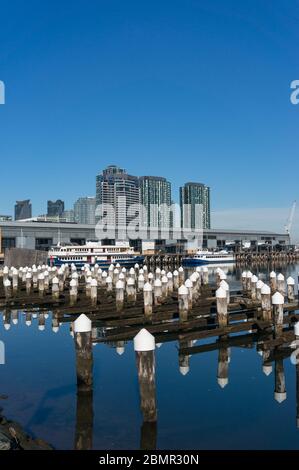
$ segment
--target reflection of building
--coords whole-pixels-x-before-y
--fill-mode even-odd
[[[194,229],[210,229],[210,188],[204,184],[188,182],[180,189],[181,224],[182,227]]]
[[[162,177],[148,176],[139,177],[140,191],[140,202],[145,209],[143,224],[148,227],[169,228],[171,225],[171,218],[169,209],[171,205],[171,183]]]
[[[52,201],[48,200],[47,203],[47,216],[51,217],[55,217],[56,216],[61,217],[64,211],[64,201],[60,200]]]
[[[16,222],[18,220],[28,219],[32,217],[32,206],[30,200],[24,200],[20,201],[16,201],[15,208],[15,218]]]
[[[131,220],[136,219],[136,213],[128,214],[128,209],[133,205],[137,205],[139,208],[139,182],[138,177],[132,176],[127,174],[126,170],[113,165],[106,168],[102,173],[96,177],[96,219],[99,220],[105,216],[107,223],[118,228],[127,226]]]
[[[95,197],[81,197],[75,202],[74,207],[74,217],[76,222],[82,224],[86,224],[95,225],[95,213],[96,201]]]

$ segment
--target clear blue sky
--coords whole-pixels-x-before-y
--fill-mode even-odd
[[[0,148],[1,164],[0,213],[12,213],[15,199],[32,198],[34,214],[45,213],[46,199],[63,198],[69,208],[78,196],[95,194],[95,174],[108,164],[119,164],[135,175],[152,174],[166,176],[173,184],[175,198],[179,185],[191,179],[211,185],[213,210],[265,208],[287,208],[298,195],[299,106],[290,104],[290,82],[299,78],[299,4],[297,0],[134,0],[17,1],[1,2],[0,55],[0,79],[6,83],[6,104],[0,107]]]

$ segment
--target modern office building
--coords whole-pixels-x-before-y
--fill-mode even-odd
[[[170,209],[172,201],[171,198],[171,183],[162,177],[150,176],[144,176],[139,178],[140,192],[140,202],[144,209],[142,224],[144,226],[162,228],[168,228],[172,226],[172,216]]]
[[[95,215],[96,201],[95,197],[81,197],[75,202],[74,207],[74,218],[75,222],[80,224],[95,225]]]
[[[15,208],[15,218],[16,222],[18,220],[30,219],[32,216],[32,205],[29,199],[27,200],[16,201]]]
[[[12,216],[8,215],[0,215],[0,221],[3,222],[8,221],[12,221]]]
[[[96,177],[96,221],[100,220],[104,217],[108,225],[114,226],[117,232],[116,234],[116,238],[122,238],[123,233],[120,232],[126,228],[131,221],[136,218],[136,214],[130,213],[133,209],[133,205],[139,205],[139,181],[138,177],[129,175],[126,170],[116,166],[112,165],[106,168],[103,172]]]
[[[65,210],[62,215],[62,219],[69,223],[74,223],[75,221],[74,210],[72,209],[68,210]]]
[[[200,183],[189,182],[180,188],[180,197],[181,219],[181,226],[190,229],[211,229],[210,202],[210,187]]]
[[[55,217],[56,216],[61,217],[64,211],[64,201],[63,201],[59,199],[55,201],[52,201],[48,200],[47,203],[47,216],[51,217]]]

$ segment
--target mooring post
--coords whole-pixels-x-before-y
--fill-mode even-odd
[[[97,278],[96,280],[95,278],[91,280],[90,287],[90,295],[92,304],[95,305],[97,304],[98,288]]]
[[[174,289],[177,290],[179,286],[179,274],[177,270],[174,270],[173,275],[173,281]]]
[[[261,293],[262,311],[262,316],[263,320],[267,321],[271,321],[272,319],[271,297],[271,290],[269,286],[265,284],[264,284],[261,289]]]
[[[246,291],[247,281],[247,271],[243,271],[241,276],[241,280],[243,293],[247,292]]]
[[[107,292],[112,292],[113,290],[113,282],[111,277],[109,276],[107,276],[106,280],[106,284]]]
[[[52,280],[52,295],[53,299],[58,300],[59,298],[59,279],[55,276]]]
[[[15,267],[12,272],[12,283],[13,291],[17,291],[18,287],[19,274],[17,269]]]
[[[262,299],[261,294],[261,290],[264,284],[265,283],[261,280],[258,280],[256,284],[256,299],[260,304]]]
[[[44,282],[45,290],[48,290],[49,288],[49,274],[48,270],[45,270],[44,273]]]
[[[38,276],[38,285],[39,293],[42,297],[44,295],[45,287],[44,279],[44,275],[42,271]]]
[[[26,275],[26,293],[29,294],[30,294],[31,290],[32,280],[32,276],[31,272],[27,272]]]
[[[290,277],[288,277],[287,282],[287,292],[288,302],[290,303],[295,301],[295,282],[294,278]]]
[[[30,312],[26,312],[25,318],[25,322],[26,326],[29,326],[27,327],[31,326],[32,322],[32,313]]]
[[[270,285],[271,293],[274,294],[276,292],[277,288],[277,277],[275,272],[273,270],[270,274]]]
[[[181,321],[187,321],[188,317],[189,305],[189,295],[188,288],[184,285],[183,285],[179,287],[178,292],[178,296],[179,316]]]
[[[148,275],[148,283],[150,283],[152,285],[154,281],[154,277],[153,273],[149,272]]]
[[[71,305],[73,305],[77,302],[78,290],[78,284],[77,280],[73,278],[70,282],[70,301]]]
[[[143,290],[144,285],[145,283],[145,279],[143,273],[141,273],[142,270],[139,271],[139,272],[137,284],[138,286],[138,292],[142,292]]]
[[[279,404],[286,400],[287,396],[286,391],[285,378],[283,361],[284,360],[280,359],[275,361],[275,392],[274,397],[275,399]]]
[[[102,288],[107,287],[107,281],[108,275],[106,271],[103,271],[101,277],[101,286]]]
[[[156,279],[154,282],[154,304],[157,305],[161,305],[162,303],[163,296],[162,293],[162,283],[160,279]]]
[[[136,302],[137,297],[136,290],[135,282],[135,278],[130,276],[129,278],[128,278],[126,287],[127,297],[128,302]],[[134,272],[135,274],[135,271]]]
[[[173,274],[170,272],[168,272],[167,275],[167,281],[168,279],[167,287],[168,295],[171,294],[172,294],[174,286],[173,281]]]
[[[161,280],[162,284],[162,295],[163,299],[166,299],[167,298],[168,290],[168,280],[166,276],[164,275],[163,275]]]
[[[115,267],[113,274],[113,282],[115,286],[117,282],[119,280],[119,276],[120,274],[118,269],[116,268]]]
[[[280,294],[281,292],[281,295],[285,296],[285,278],[283,274],[281,272],[277,277],[277,289]]]
[[[193,285],[192,281],[188,278],[185,282],[185,286],[188,290],[188,310],[191,310],[193,305]]]
[[[116,308],[117,312],[121,312],[123,310],[124,304],[124,283],[123,281],[119,279],[116,284],[115,289],[116,287]]]
[[[143,291],[144,297],[144,312],[145,316],[149,316],[149,318],[152,314],[153,298],[153,290],[152,285],[148,282],[146,283],[145,283]]]
[[[142,329],[134,338],[134,346],[138,375],[141,409],[143,416],[143,422],[157,422],[156,390],[155,377],[155,338],[146,329]]]
[[[202,275],[203,285],[208,285],[209,283],[209,271],[207,267],[205,265],[202,270]]]
[[[158,266],[155,271],[155,278],[157,279],[161,279],[161,270]]]
[[[281,333],[282,331],[283,325],[284,311],[283,306],[284,308],[284,298],[282,294],[278,292],[276,292],[272,297],[273,312],[273,316],[275,325],[275,332],[277,333]]]
[[[226,327],[228,324],[228,309],[227,292],[223,287],[219,287],[216,292],[217,308],[217,315],[218,323],[220,328]]]
[[[45,329],[45,315],[41,313],[40,312],[38,319],[38,327],[39,331],[44,331]]]
[[[251,280],[253,275],[251,271],[247,271],[246,280],[246,292],[248,295],[251,291]]]
[[[257,284],[258,280],[257,276],[253,275],[251,279],[251,299],[254,301],[258,300],[257,299]]]
[[[182,266],[180,266],[178,270],[179,276],[179,284],[180,286],[184,284],[184,270]]]

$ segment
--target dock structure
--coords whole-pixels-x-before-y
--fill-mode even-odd
[[[45,320],[51,311],[52,330],[55,335],[62,324],[69,324],[70,333],[73,338],[76,361],[77,387],[77,421],[75,439],[75,449],[92,449],[93,409],[93,345],[106,344],[115,347],[117,354],[123,355],[127,341],[134,341],[136,361],[136,375],[138,379],[142,419],[141,436],[141,449],[155,449],[158,417],[156,390],[156,348],[167,342],[176,341],[178,346],[178,368],[184,377],[190,370],[192,356],[212,351],[219,352],[214,378],[222,389],[229,385],[229,372],[232,348],[255,348],[262,358],[261,369],[266,376],[274,372],[273,397],[280,404],[287,398],[287,391],[283,361],[297,354],[299,343],[299,315],[298,294],[293,277],[286,279],[282,274],[272,271],[268,278],[260,279],[253,269],[242,272],[239,289],[232,290],[227,277],[220,267],[212,273],[200,267],[185,272],[182,268],[167,271],[158,267],[138,266],[128,270],[117,265],[109,267],[107,274],[97,266],[86,265],[78,271],[74,265],[65,265],[58,269],[43,265],[18,268],[4,268],[0,286],[0,309],[3,313],[4,329],[17,326],[20,311],[24,312],[26,326],[37,325],[42,334],[48,324]],[[296,361],[297,406],[296,421],[299,426],[299,367]]]

